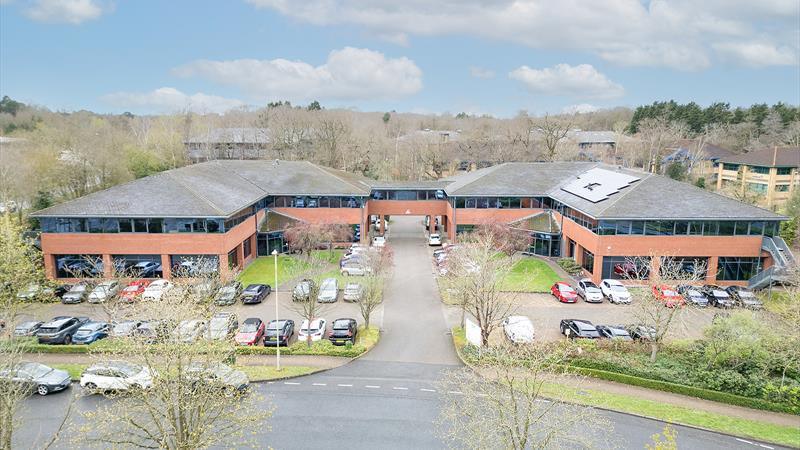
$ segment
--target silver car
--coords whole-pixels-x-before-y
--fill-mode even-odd
[[[322,303],[331,303],[337,301],[338,293],[338,280],[335,278],[326,278],[322,283],[320,287],[318,296],[317,300]]]
[[[119,292],[121,286],[119,282],[115,280],[107,280],[109,281],[104,281],[99,284],[89,293],[88,300],[91,303],[98,303],[103,302],[112,298]]]
[[[346,284],[343,293],[343,301],[354,302],[360,301],[363,294],[364,288],[361,284],[351,282]]]

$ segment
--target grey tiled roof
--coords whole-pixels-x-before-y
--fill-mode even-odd
[[[355,181],[358,177],[345,179],[339,171],[330,171],[304,161],[252,161],[222,160],[191,165],[136,180],[57,205],[37,212],[34,216],[133,217],[226,217],[252,204],[267,195],[323,195],[364,196],[369,194],[368,185]]]
[[[453,182],[449,180],[441,179],[443,180],[402,181],[380,181],[370,180],[369,183],[372,189],[399,189],[420,190],[443,189]]]
[[[562,181],[588,170],[597,164],[589,162],[555,162],[553,163],[506,163],[475,171],[456,177],[456,181],[444,188],[449,196],[521,196],[544,195]]]
[[[742,154],[731,155],[720,159],[722,162],[771,167],[800,167],[800,147],[786,147],[782,148],[769,148],[757,150]]]

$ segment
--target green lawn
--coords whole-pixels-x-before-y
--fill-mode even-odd
[[[88,364],[62,363],[55,363],[51,364],[46,364],[55,369],[64,370],[69,373],[70,377],[73,381],[78,381],[82,373],[88,366]]]
[[[253,366],[247,365],[245,366],[234,366],[234,368],[242,371],[247,375],[251,382],[264,381],[280,378],[292,377],[310,374],[319,369],[305,366],[282,366],[281,371],[277,371],[275,367],[271,365],[261,365]],[[88,364],[79,364],[55,363],[48,366],[56,369],[65,370],[69,373],[72,380],[77,382],[80,378],[81,374],[88,366]]]
[[[343,253],[341,250],[334,250],[332,253],[326,250],[321,250],[313,252],[309,261],[302,255],[278,255],[278,285],[282,284],[293,279],[298,278],[316,267],[325,267],[331,264],[337,264]],[[246,286],[253,283],[275,285],[275,269],[274,258],[270,256],[256,258],[239,276],[239,281]]]
[[[555,282],[561,279],[547,263],[540,259],[532,257],[525,257],[516,263],[502,285],[502,290],[506,291],[523,292],[548,292],[550,288]]]

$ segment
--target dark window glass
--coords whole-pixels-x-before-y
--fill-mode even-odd
[[[709,221],[704,223],[703,235],[708,236],[715,236],[719,235],[719,223],[715,221]]]
[[[532,208],[532,203],[533,205],[532,199],[528,197],[526,197],[521,199],[521,208]]]
[[[728,281],[741,281],[748,280],[758,273],[760,267],[759,258],[718,257],[718,265],[717,280]]]
[[[228,262],[229,268],[234,269],[232,268],[238,267],[239,264],[238,259],[238,253],[236,248],[235,248],[228,253]]]
[[[124,233],[128,232],[133,232],[133,228],[131,219],[119,219],[119,231]]]
[[[778,168],[777,169],[777,175],[790,175],[792,170],[792,168],[788,167],[780,167]]]
[[[462,197],[459,197],[455,198],[455,207],[458,208],[465,208],[466,206],[466,199]]]
[[[702,229],[703,231],[703,222],[699,221],[693,221],[689,223],[689,234],[692,235],[701,235],[703,234]]]
[[[729,236],[734,235],[736,222],[731,221],[720,221],[719,224],[719,235]]]
[[[598,228],[598,234],[603,235],[612,235],[616,234],[616,223],[612,221],[600,221]]]
[[[146,233],[147,231],[147,219],[133,219],[133,222],[134,232],[141,233]]]
[[[764,222],[751,222],[750,225],[750,229],[749,234],[752,235],[761,235],[763,234]]]
[[[330,207],[330,197],[321,197],[320,199],[319,206],[325,208]]]
[[[777,223],[775,222],[767,222],[765,223],[764,234],[765,236],[769,236],[771,237],[776,235],[777,233]]]
[[[477,199],[477,208],[482,209],[486,209],[490,207],[490,200],[494,200],[489,198],[484,197],[480,197],[478,198]]]
[[[251,241],[250,239],[246,239],[243,243],[243,254],[245,258],[249,256],[250,256],[252,250],[251,247]]]
[[[676,222],[675,225],[675,235],[686,235],[688,232],[689,223],[687,222]]]
[[[192,232],[204,232],[206,231],[205,227],[206,223],[206,219],[195,219],[192,223]]]
[[[644,221],[632,221],[631,224],[631,234],[634,235],[643,235],[644,233]]]
[[[647,221],[646,223],[645,230],[645,234],[648,235],[660,235],[661,233],[660,227],[658,221]]]
[[[723,165],[723,169],[726,170],[738,171],[739,167],[739,165],[738,164],[724,163]]]
[[[207,232],[210,233],[217,233],[222,231],[221,228],[221,222],[223,221],[216,219],[208,219],[206,222]]]
[[[119,231],[119,223],[118,219],[105,219],[103,222],[103,232],[106,233],[118,233]]]
[[[91,233],[102,233],[103,231],[103,219],[95,218],[91,218],[87,220],[88,227],[88,231]]]
[[[735,227],[735,234],[738,235],[747,235],[748,233],[749,226],[749,222],[743,221],[737,221]]]
[[[631,221],[618,221],[617,224],[616,234],[621,235],[626,235],[630,234],[632,225]]]
[[[583,248],[583,260],[581,266],[589,272],[592,273],[594,268],[594,254]]]
[[[662,221],[660,222],[659,223],[659,227],[662,235],[673,235],[674,233],[675,226],[675,222],[671,221]]]
[[[753,166],[751,167],[750,168],[750,172],[760,174],[769,174],[769,167]]]

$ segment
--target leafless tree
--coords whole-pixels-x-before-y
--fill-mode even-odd
[[[349,122],[339,112],[317,111],[318,116],[314,126],[314,139],[316,144],[320,150],[320,162],[330,167],[336,168],[340,168],[342,147],[350,133],[350,129]]]
[[[572,404],[547,396],[548,387],[572,377],[563,371],[564,359],[544,346],[531,345],[514,348],[497,348],[475,363],[475,369],[458,369],[446,373],[442,382],[442,404],[437,422],[437,433],[453,448],[516,449],[609,448],[613,439],[610,424],[592,408]]]
[[[640,123],[636,137],[639,139],[643,154],[642,155],[643,169],[648,171],[657,172],[659,168],[664,149],[670,144],[678,140],[685,138],[687,134],[687,126],[682,123],[678,123],[671,121],[665,117],[645,119]]]
[[[331,309],[328,304],[320,302],[318,298],[320,287],[317,283],[312,283],[308,291],[307,295],[297,298],[293,298],[293,303],[289,308],[300,317],[301,322],[306,320],[310,328],[312,322],[316,319],[322,318],[325,313]],[[310,332],[307,334],[306,343],[308,347],[312,347],[312,337]]]
[[[535,131],[537,134],[537,141],[541,148],[540,157],[546,161],[555,161],[561,144],[566,138],[572,126],[571,118],[553,117],[546,114],[543,118],[535,122],[536,127]]]
[[[362,292],[360,297],[357,302],[361,316],[364,320],[364,329],[370,329],[370,319],[373,314],[383,302],[384,287],[385,281],[384,277],[379,275],[368,275],[359,283],[362,287]]]

